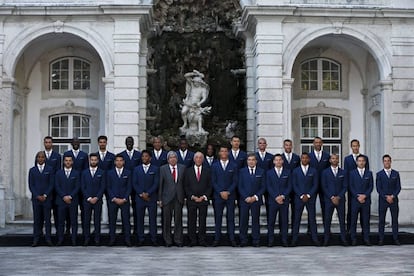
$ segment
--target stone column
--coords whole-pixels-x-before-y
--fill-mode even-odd
[[[141,150],[146,148],[146,135],[147,101],[147,57],[148,53],[147,42],[147,38],[142,36],[141,35],[141,40],[139,60],[139,131],[138,136],[139,134],[139,140],[137,141],[137,145]]]
[[[292,85],[294,81],[293,77],[288,79],[286,78],[282,80],[283,88],[283,115],[284,129],[284,133],[283,140],[286,139],[292,139],[293,134],[292,133],[292,110],[291,106],[292,98]]]
[[[255,88],[255,79],[254,60],[253,45],[254,41],[251,36],[246,36],[245,47],[245,53],[246,75],[246,136],[246,147],[248,151],[252,151],[256,148],[256,143],[255,139],[256,135],[255,128],[256,130],[256,117]]]
[[[254,43],[256,80],[255,84],[256,104],[256,139],[260,137],[266,137],[268,144],[268,148],[270,152],[279,152],[281,144],[285,135],[284,106],[284,99],[282,83],[282,56],[283,46],[282,23],[276,17],[269,18],[265,16],[256,16],[257,23]]]

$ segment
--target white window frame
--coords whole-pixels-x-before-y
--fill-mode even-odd
[[[92,81],[91,79],[92,69],[91,71],[92,66],[91,62],[89,60],[79,57],[73,57],[65,56],[51,61],[49,65],[49,90],[53,92],[54,91],[60,91],[58,92],[67,91],[67,92],[74,91],[83,91],[87,92],[91,90]],[[54,89],[53,86],[53,77],[52,79],[53,71],[53,66],[55,63],[63,61],[64,60],[68,60],[68,89]],[[79,60],[79,61],[88,63],[89,65],[89,88],[87,89],[75,89],[74,86],[74,73],[75,71],[74,66],[74,62],[75,60]],[[84,79],[79,80],[82,82],[83,80]]]
[[[299,84],[302,91],[310,92],[314,91],[329,92],[342,92],[342,81],[341,77],[342,73],[342,68],[340,63],[334,60],[327,58],[313,58],[305,60],[304,61],[300,63],[299,74],[300,78],[300,82]],[[338,89],[336,90],[328,89],[330,90],[324,90],[323,87],[323,61],[327,61],[338,66]],[[304,81],[302,78],[302,65],[306,63],[309,63],[316,60],[317,62],[317,89],[303,89],[302,85],[302,81]]]

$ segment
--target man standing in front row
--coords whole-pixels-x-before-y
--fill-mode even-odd
[[[357,169],[352,170],[349,175],[349,180],[350,200],[352,200],[351,207],[352,205],[351,216],[351,225],[350,229],[352,245],[354,246],[357,245],[356,234],[357,221],[359,212],[361,218],[363,237],[364,241],[367,246],[371,245],[369,238],[370,226],[370,215],[371,195],[373,188],[373,176],[371,171],[365,169],[366,162],[366,158],[361,155],[357,157]]]
[[[388,207],[391,213],[392,223],[392,233],[395,246],[396,245],[400,245],[398,238],[398,215],[399,211],[398,200],[398,195],[401,189],[400,177],[399,172],[391,168],[391,164],[392,160],[390,155],[387,154],[382,157],[384,169],[377,172],[376,179],[376,185],[377,191],[379,195],[379,224],[378,228],[379,236],[379,245],[383,245],[384,237],[385,218]]]
[[[173,242],[171,236],[171,225],[172,217],[174,214],[174,242],[179,247],[183,246],[182,210],[184,202],[184,195],[183,180],[186,167],[182,164],[178,164],[178,158],[177,153],[173,151],[168,151],[167,158],[168,164],[164,165],[160,168],[160,174],[159,193],[158,198],[160,207],[163,208],[163,238],[167,247],[171,247]]]
[[[124,159],[121,154],[117,154],[115,158],[115,168],[107,172],[107,183],[108,203],[109,225],[109,233],[110,239],[109,246],[113,246],[115,244],[116,236],[116,224],[119,208],[121,211],[121,217],[126,247],[131,247],[131,242],[130,237],[131,233],[130,216],[130,202],[129,198],[131,193],[132,185],[132,173],[124,167]]]
[[[268,171],[266,177],[266,185],[268,193],[268,198],[266,199],[269,203],[268,230],[268,247],[272,247],[274,243],[274,232],[276,216],[279,212],[280,234],[283,248],[288,246],[288,218],[289,196],[292,189],[291,178],[291,171],[283,166],[284,162],[281,154],[276,154],[273,159],[274,168]]]
[[[348,182],[347,177],[347,173],[338,166],[339,162],[339,158],[337,154],[332,154],[330,158],[331,167],[324,170],[322,174],[322,180],[321,180],[323,192],[325,197],[325,203],[324,232],[324,246],[328,246],[331,232],[331,225],[333,213],[336,208],[338,214],[340,227],[341,241],[344,246],[348,245],[346,240],[345,223],[345,194],[347,190]]]
[[[29,175],[28,180],[29,184],[29,188],[32,194],[33,218],[33,242],[32,246],[35,247],[38,245],[42,229],[43,221],[45,226],[45,236],[46,242],[49,246],[53,246],[51,239],[51,222],[52,192],[54,188],[55,175],[52,167],[45,164],[46,159],[45,152],[41,151],[36,154],[36,165],[29,170]]]
[[[258,247],[260,242],[260,208],[263,203],[262,197],[266,187],[266,177],[265,170],[256,166],[257,162],[255,153],[250,153],[247,158],[247,167],[241,168],[239,175],[238,188],[240,195],[240,237],[240,244],[242,247],[247,246],[248,240],[247,231],[248,233],[249,215],[249,210],[251,214],[252,230],[252,244],[254,247]]]
[[[223,145],[221,145],[219,149],[219,160],[212,165],[212,175],[213,197],[215,224],[215,235],[213,245],[215,247],[219,245],[221,237],[222,219],[225,206],[226,208],[226,215],[227,233],[231,242],[232,248],[237,246],[235,239],[235,209],[236,189],[238,181],[238,168],[236,163],[229,160],[229,148]]]
[[[316,199],[318,187],[318,174],[317,170],[309,165],[310,158],[308,153],[302,153],[301,158],[301,165],[294,170],[292,174],[292,183],[295,194],[295,219],[292,232],[292,247],[296,246],[299,232],[301,219],[304,207],[306,207],[308,214],[308,220],[312,238],[314,245],[319,246],[319,243],[317,235],[316,214]]]
[[[56,202],[58,206],[58,234],[57,232],[58,240],[57,246],[62,245],[64,240],[64,229],[65,215],[67,211],[69,211],[70,217],[71,231],[72,229],[71,237],[71,241],[73,246],[75,246],[77,237],[78,225],[78,207],[79,199],[78,195],[80,188],[80,173],[72,168],[73,162],[73,158],[70,156],[66,156],[63,161],[64,163],[64,168],[60,170],[56,173],[55,187],[56,191]]]
[[[99,155],[95,153],[91,153],[89,156],[89,167],[82,172],[81,177],[81,188],[83,196],[84,214],[84,219],[83,223],[84,231],[84,246],[88,246],[90,241],[90,227],[91,223],[92,211],[94,212],[94,237],[95,245],[100,246],[101,222],[102,210],[103,194],[105,190],[106,186],[106,177],[105,173],[102,169],[98,168]]]
[[[137,217],[136,219],[137,223],[135,226],[135,231],[137,234],[137,246],[142,246],[144,243],[144,224],[145,210],[148,209],[149,225],[150,235],[153,246],[157,246],[158,244],[156,239],[157,229],[156,219],[157,211],[157,204],[159,180],[159,168],[151,163],[152,158],[151,156],[151,152],[147,150],[143,150],[141,153],[141,162],[142,164],[136,167],[133,172],[133,186],[135,191],[136,213]]]
[[[197,216],[198,218],[198,223],[199,227],[198,232],[198,244],[201,246],[207,246],[205,238],[206,238],[206,225],[207,211],[209,200],[212,191],[210,170],[205,164],[203,167],[204,155],[200,152],[196,152],[194,156],[194,166],[186,169],[184,177],[183,184],[187,200],[188,216],[188,232],[190,239],[190,246],[197,246]]]

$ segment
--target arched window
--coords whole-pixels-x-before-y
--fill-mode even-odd
[[[59,114],[57,115],[50,116],[49,129],[49,135],[53,137],[54,141],[54,150],[58,151],[59,153],[63,153],[71,148],[70,144],[73,137],[77,137],[80,139],[81,145],[80,149],[86,152],[90,152],[90,145],[91,141],[90,136],[90,117],[86,115],[76,114]]]
[[[302,152],[309,152],[313,150],[313,145],[312,145],[314,137],[318,136],[322,138],[324,142],[323,146],[323,150],[330,153],[334,153],[338,154],[341,160],[342,129],[342,121],[341,117],[329,115],[309,115],[301,117],[301,148]]]
[[[90,90],[91,65],[87,60],[76,57],[65,57],[52,61],[50,64],[50,90]]]
[[[334,91],[338,92],[341,91],[341,68],[340,64],[332,60],[325,58],[316,58],[314,59],[307,60],[301,63],[301,79],[300,81],[301,85],[301,89],[305,91]]]

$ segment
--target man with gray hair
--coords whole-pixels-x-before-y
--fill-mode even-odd
[[[184,188],[187,200],[188,216],[188,232],[190,239],[190,246],[194,246],[197,245],[197,215],[198,217],[199,224],[198,235],[198,244],[201,246],[207,246],[205,239],[206,235],[206,226],[207,210],[212,189],[210,168],[207,166],[203,166],[204,154],[200,152],[196,152],[193,159],[194,161],[194,166],[187,169],[184,176]]]
[[[182,210],[184,202],[184,198],[183,179],[186,168],[184,165],[176,163],[178,160],[177,153],[173,151],[169,151],[167,155],[167,160],[168,164],[161,166],[160,171],[159,194],[158,198],[159,200],[158,204],[163,209],[163,238],[167,247],[172,247],[171,228],[172,217],[174,214],[174,242],[179,247],[183,246]]]

